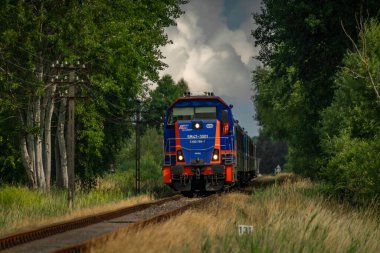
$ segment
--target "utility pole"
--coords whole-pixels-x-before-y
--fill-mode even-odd
[[[69,82],[68,105],[68,115],[67,138],[67,156],[68,172],[67,170],[68,176],[68,205],[69,209],[73,209],[74,205],[75,180],[75,70],[72,65],[70,65]]]
[[[140,154],[141,156],[140,150],[141,152],[140,143],[140,125],[141,117],[140,104],[140,100],[137,100],[136,122],[135,127],[136,143],[136,152],[135,156],[136,160],[135,177],[135,188],[136,194],[139,194],[140,192],[140,184],[141,180],[140,167]]]
[[[57,60],[57,64],[52,66],[52,67],[56,69],[57,73],[68,72],[69,76],[68,81],[66,75],[64,80],[60,82],[58,76],[55,78],[57,79],[56,83],[68,84],[68,116],[67,127],[66,140],[67,162],[68,190],[68,205],[69,209],[74,209],[75,179],[75,109],[76,89],[76,85],[79,83],[78,74],[83,74],[83,70],[86,68],[84,64],[82,65],[78,62],[75,66],[66,62],[60,64]],[[83,83],[83,80],[79,82],[81,82]]]

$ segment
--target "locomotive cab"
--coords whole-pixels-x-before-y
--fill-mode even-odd
[[[237,177],[234,167],[236,157],[234,134],[234,122],[232,117],[231,108],[218,97],[214,96],[203,96],[199,97],[186,97],[178,99],[169,107],[164,124],[164,151],[165,155],[163,168],[164,182],[169,185],[174,189],[182,192],[209,191],[218,191],[234,183]]]

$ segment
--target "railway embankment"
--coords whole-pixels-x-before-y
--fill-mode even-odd
[[[55,250],[64,248],[70,251],[79,249],[85,252],[125,252],[126,248],[130,252],[380,252],[380,216],[376,206],[362,207],[354,207],[349,204],[327,196],[324,185],[307,180],[290,173],[282,173],[275,176],[263,176],[254,180],[250,186],[243,188],[236,188],[225,194],[210,196],[213,198],[199,198],[201,205],[192,205],[199,202],[197,198],[185,198],[163,205],[153,206],[138,213],[132,213],[122,218],[112,219],[67,232],[31,243],[32,247],[26,244],[14,249],[23,249],[29,253],[31,248],[40,250],[42,244]],[[47,219],[50,223],[55,220],[62,221],[76,216],[81,217],[89,212],[99,219],[99,213],[125,205],[130,205],[152,201],[150,196],[145,195],[139,197],[86,209],[79,209],[68,214]],[[55,247],[50,241],[62,243]],[[56,237],[63,237],[57,241]],[[75,244],[74,239],[79,240]]]
[[[348,204],[340,203],[321,194],[323,185],[306,180],[299,180],[290,175],[279,177],[263,177],[261,183],[265,182],[268,187],[255,188],[249,193],[233,192],[222,196],[204,207],[196,208],[187,211],[183,214],[163,223],[152,225],[138,231],[119,231],[112,236],[110,240],[99,246],[92,248],[90,252],[121,252],[127,248],[129,252],[380,252],[380,221],[378,211],[371,207],[363,208],[354,208]],[[252,226],[252,232],[239,235],[238,225],[245,225]]]
[[[126,172],[114,173],[98,179],[95,186],[89,189],[85,188],[80,185],[76,186],[74,209],[70,210],[67,204],[67,191],[60,189],[54,188],[48,193],[36,190],[31,190],[23,186],[0,185],[0,237],[11,233],[15,233],[36,228],[58,222],[62,222],[81,217],[95,214],[137,204],[149,202],[161,197],[173,194],[168,187],[163,184],[161,177],[147,182],[143,181],[144,187],[141,194],[137,196],[134,195],[134,188],[133,173]]]

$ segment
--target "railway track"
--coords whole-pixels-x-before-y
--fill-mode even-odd
[[[130,229],[140,229],[147,225],[160,222],[168,219],[171,217],[179,214],[190,208],[206,203],[217,195],[214,195],[202,198],[194,198],[190,199],[178,195],[166,198],[156,201],[137,205],[99,214],[76,219],[67,222],[57,223],[52,225],[29,231],[10,235],[0,238],[0,253],[21,252],[86,252],[91,245],[106,238],[111,235],[113,231],[123,228]]]

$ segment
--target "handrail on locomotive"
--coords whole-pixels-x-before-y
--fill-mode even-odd
[[[218,139],[221,141],[218,143],[223,143],[222,140],[224,140],[224,144],[220,144],[219,147],[220,149],[230,151],[223,154],[226,156],[222,159],[224,159],[226,164],[231,164],[234,160],[233,154],[234,146],[234,141],[228,141],[231,139],[228,137],[206,137],[208,138],[204,138],[201,140],[213,140]],[[164,152],[168,150],[177,149],[181,148],[184,149],[200,151],[205,151],[210,149],[214,149],[214,146],[210,146],[206,148],[202,149],[198,148],[192,149],[191,147],[189,148],[185,148],[180,145],[177,141],[180,140],[192,140],[192,138],[168,138],[165,143],[164,148]],[[170,159],[166,159],[167,156],[177,156],[174,154],[166,154],[164,157],[163,161],[163,165],[166,166],[171,165],[171,157]],[[191,146],[198,146],[199,148],[199,142],[198,145],[193,145],[190,143]],[[189,156],[189,160],[193,159]],[[206,141],[204,143],[204,145],[206,145]],[[174,143],[173,145],[171,144]]]

